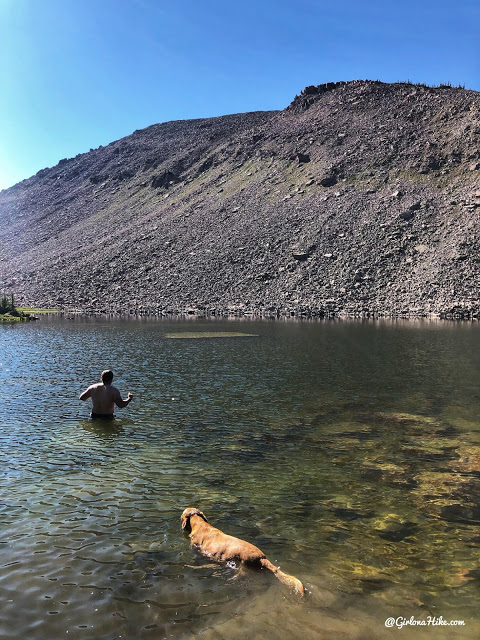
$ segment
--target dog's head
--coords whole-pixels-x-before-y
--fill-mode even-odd
[[[195,508],[188,508],[183,511],[181,518],[181,525],[183,530],[191,531],[190,522],[190,518],[193,516],[200,516],[205,522],[209,522],[208,521],[204,514],[199,509]]]

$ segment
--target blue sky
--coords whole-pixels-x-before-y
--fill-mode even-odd
[[[430,84],[449,83],[480,91],[480,2],[476,0],[345,0],[336,3],[331,0],[131,0],[0,0],[0,188],[5,188],[66,157],[103,145],[157,122],[259,110],[282,109],[307,85],[339,80],[378,79],[387,82],[410,80]]]

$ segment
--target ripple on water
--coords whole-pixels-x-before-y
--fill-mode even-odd
[[[1,471],[0,588],[5,595],[0,622],[0,636],[45,640],[64,635],[80,638],[190,638],[193,630],[202,637],[337,638],[384,637],[384,620],[394,611],[421,617],[428,613],[469,620],[461,639],[478,638],[478,465],[480,446],[476,403],[464,393],[474,371],[458,350],[458,341],[444,342],[439,332],[381,332],[358,326],[252,324],[255,340],[166,340],[163,334],[180,330],[173,323],[93,322],[46,324],[3,333],[0,382],[12,400],[0,434]],[[259,545],[272,561],[304,581],[310,594],[301,603],[267,572],[241,572],[196,556],[180,528],[180,514],[186,506],[199,506],[215,526]],[[87,420],[88,407],[72,400],[107,366],[113,366],[119,388],[135,392],[136,400],[108,426]],[[402,637],[426,638],[421,629],[402,629]],[[452,376],[451,363],[460,358],[463,364]],[[466,353],[475,353],[476,343],[472,335]],[[223,328],[246,332],[240,322]],[[416,368],[420,358],[428,359],[428,376],[423,365]],[[26,394],[33,387],[39,402],[35,403]],[[435,638],[447,638],[445,630],[437,629]],[[430,354],[442,354],[437,367]]]

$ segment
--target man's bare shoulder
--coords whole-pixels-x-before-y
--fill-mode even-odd
[[[114,396],[120,396],[120,392],[117,388],[112,385],[108,385],[107,388]]]

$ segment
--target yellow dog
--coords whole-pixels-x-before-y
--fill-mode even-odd
[[[283,583],[300,595],[304,595],[304,585],[296,578],[284,573],[269,561],[261,550],[250,543],[227,534],[209,524],[204,514],[198,508],[186,508],[182,514],[181,519],[182,528],[188,532],[193,547],[204,555],[220,562],[226,562],[231,561],[240,562],[248,566],[268,569]]]

